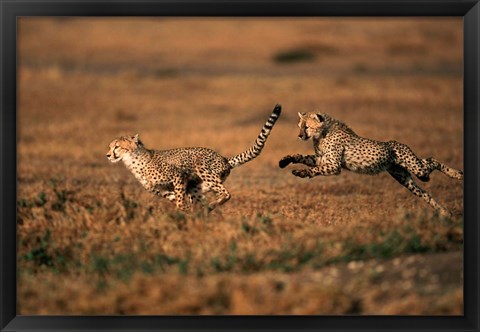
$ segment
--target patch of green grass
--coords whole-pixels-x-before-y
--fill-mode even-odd
[[[41,191],[38,195],[38,196],[32,199],[28,199],[22,198],[17,200],[17,208],[22,208],[41,207],[43,206],[48,202],[46,192]]]
[[[258,215],[257,213],[257,218],[261,224],[268,227],[273,226],[273,220],[270,216],[266,215],[263,215],[259,213]]]
[[[24,261],[33,263],[34,268],[42,266],[50,268],[56,273],[67,270],[71,266],[79,264],[73,264],[72,256],[68,248],[64,249],[57,248],[53,241],[50,229],[47,228],[42,236],[38,238],[38,244],[29,251],[20,257]]]
[[[175,68],[157,68],[153,71],[153,75],[157,77],[174,77],[178,75],[179,74],[179,70]]]
[[[231,249],[229,254],[221,260],[220,258],[216,258],[215,263],[223,262],[223,265],[216,265],[216,272],[230,271],[234,270],[243,273],[258,272],[268,270],[277,270],[287,272],[297,271],[306,265],[322,258],[323,247],[319,243],[314,249],[306,250],[299,245],[293,244],[295,245],[285,247],[278,251],[272,251],[260,258],[256,253],[252,252],[245,253],[241,255]]]
[[[179,273],[183,275],[187,275],[189,271],[190,257],[186,257],[188,258],[179,261],[178,266]]]
[[[171,257],[167,255],[163,254],[157,254],[154,259],[154,263],[153,261],[154,266],[158,267],[163,270],[164,268],[165,267],[166,267],[177,264],[180,262],[180,259],[175,257]]]
[[[429,246],[422,243],[421,238],[419,235],[415,234],[411,238],[407,240],[404,246],[404,251],[407,253],[423,253],[428,252],[433,250]]]
[[[352,240],[346,241],[341,254],[335,257],[328,258],[319,264],[315,264],[316,269],[334,263],[373,259],[387,259],[404,254],[411,254],[433,252],[441,252],[447,250],[444,248],[454,246],[461,250],[462,243],[457,243],[453,242],[446,244],[447,239],[434,241],[431,244],[423,240],[421,235],[417,233],[417,231],[411,227],[407,226],[402,232],[395,230],[386,233],[381,241],[373,243],[359,243]]]
[[[139,206],[140,205],[136,202],[130,199],[126,196],[124,192],[122,192],[120,196],[121,200],[121,202],[126,212],[126,218],[127,220],[131,220],[135,218],[136,214],[136,210]]]
[[[284,64],[296,63],[301,62],[309,62],[315,60],[315,54],[311,50],[299,48],[298,49],[294,49],[283,51],[278,53],[273,56],[273,61],[277,63]]]
[[[68,202],[73,202],[73,198],[74,192],[69,190],[63,189],[59,189],[58,186],[58,182],[60,181],[54,178],[50,178],[50,185],[51,185],[55,195],[55,199],[52,201],[51,208],[52,210],[61,212],[65,212],[66,204]]]
[[[247,221],[242,221],[241,226],[242,229],[246,234],[253,235],[257,233],[258,233],[258,229],[253,225],[252,225]]]
[[[232,270],[236,264],[237,262],[237,245],[236,241],[231,241],[229,247],[229,252],[225,258],[223,259],[217,256],[213,257],[211,261],[212,266],[216,272],[227,272]]]
[[[132,277],[134,273],[139,272],[146,274],[162,273],[165,272],[168,267],[176,265],[178,266],[180,273],[185,274],[188,272],[188,266],[189,256],[185,259],[181,259],[163,254],[157,254],[153,260],[143,259],[141,252],[126,253],[116,254],[110,257],[93,254],[91,257],[90,272],[104,278],[108,276],[125,281],[127,281]]]

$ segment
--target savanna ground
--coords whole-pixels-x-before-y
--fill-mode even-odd
[[[346,122],[361,136],[407,143],[421,158],[432,156],[453,167],[463,169],[462,19],[126,19],[20,18],[19,27],[17,240],[18,244],[18,314],[450,314],[463,314],[463,183],[435,172],[428,183],[417,182],[453,213],[452,219],[441,218],[387,174],[372,177],[350,173],[307,180],[294,177],[289,169],[278,169],[278,159],[289,153],[312,153],[312,143],[297,140],[297,111],[320,110]],[[110,164],[105,156],[108,143],[117,136],[138,133],[147,147],[159,149],[187,146],[208,146],[229,157],[249,148],[276,103],[281,103],[284,110],[259,158],[234,170],[225,184],[233,199],[209,214],[175,212],[174,205],[145,191],[122,164]]]

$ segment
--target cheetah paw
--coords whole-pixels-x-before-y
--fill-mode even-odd
[[[292,171],[292,174],[298,177],[305,178],[309,178],[311,177],[308,171],[309,170],[303,169],[296,169]]]
[[[286,156],[282,158],[279,162],[279,166],[280,168],[284,168],[292,162],[292,158],[290,156]]]

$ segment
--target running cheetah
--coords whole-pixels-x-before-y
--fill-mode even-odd
[[[283,168],[292,163],[301,163],[310,167],[306,169],[296,169],[292,171],[293,175],[303,178],[309,178],[319,175],[339,175],[342,168],[358,173],[373,175],[386,171],[396,180],[417,196],[422,198],[429,204],[443,215],[450,216],[450,212],[436,202],[430,195],[413,181],[411,174],[413,174],[422,181],[429,181],[429,176],[432,171],[438,170],[452,178],[463,180],[463,171],[451,168],[432,158],[419,159],[407,145],[394,141],[383,142],[361,137],[345,124],[326,114],[319,114],[312,112],[298,113],[299,119],[298,126],[300,130],[298,137],[305,141],[312,137],[315,155],[302,155],[298,154],[285,156],[279,162],[279,167]]]
[[[190,147],[165,150],[151,150],[146,148],[137,135],[133,136],[124,136],[113,140],[109,145],[109,150],[106,156],[113,163],[123,161],[125,165],[134,175],[139,182],[149,191],[155,194],[160,195],[175,203],[178,209],[185,210],[189,204],[203,202],[204,194],[210,191],[215,192],[216,200],[207,205],[209,211],[229,200],[231,196],[223,184],[233,168],[237,167],[257,157],[260,153],[274,125],[281,113],[281,106],[277,104],[261,131],[254,144],[247,150],[231,158],[227,158],[208,148],[200,147]],[[186,195],[188,202],[184,201]]]

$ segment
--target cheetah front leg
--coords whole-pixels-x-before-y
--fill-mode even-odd
[[[292,171],[292,174],[298,177],[305,178],[311,178],[315,176],[321,175],[326,176],[334,175],[338,175],[342,172],[340,167],[336,167],[335,165],[324,164],[318,166],[306,169],[296,169]]]
[[[303,164],[312,167],[316,166],[316,156],[314,155],[306,155],[296,154],[294,155],[288,155],[283,157],[279,162],[279,166],[280,168],[284,168],[291,163],[296,164]]]
[[[179,174],[174,177],[172,182],[173,184],[173,190],[175,198],[176,207],[181,210],[186,210],[185,198],[186,192],[187,182],[185,178],[181,175]]]
[[[185,179],[185,177],[189,180],[184,180],[185,184],[185,194],[186,198],[185,203],[186,203],[185,208],[194,206],[194,204],[202,202],[204,196],[202,192],[200,183],[198,181],[190,179],[188,176],[182,175],[180,177]],[[146,188],[155,194],[164,198],[175,204],[177,203],[177,198],[172,181],[165,181],[163,182],[158,182],[154,184],[147,184]]]
[[[341,157],[342,155],[340,151],[334,151],[330,151],[324,154],[321,158],[317,160],[316,166],[305,169],[296,169],[292,171],[292,174],[298,177],[305,178],[309,178],[320,175],[326,176],[335,175],[339,175],[341,172]]]
[[[396,167],[389,170],[389,174],[416,196],[420,197],[426,201],[430,205],[435,209],[439,211],[442,216],[451,217],[451,213],[445,208],[435,201],[430,195],[430,194],[417,185],[413,180],[410,173],[406,170],[400,167]]]
[[[175,202],[175,194],[173,190],[173,186],[171,181],[162,181],[164,182],[149,183],[145,184],[145,188],[149,191],[158,196],[160,196],[172,202]]]
[[[199,204],[203,202],[204,198],[200,186],[195,186],[191,187],[187,187],[186,198],[186,203],[189,207],[193,207],[196,205],[194,204]],[[156,192],[156,194],[165,198],[171,202],[176,204],[176,196],[174,191],[165,191],[161,192]]]

